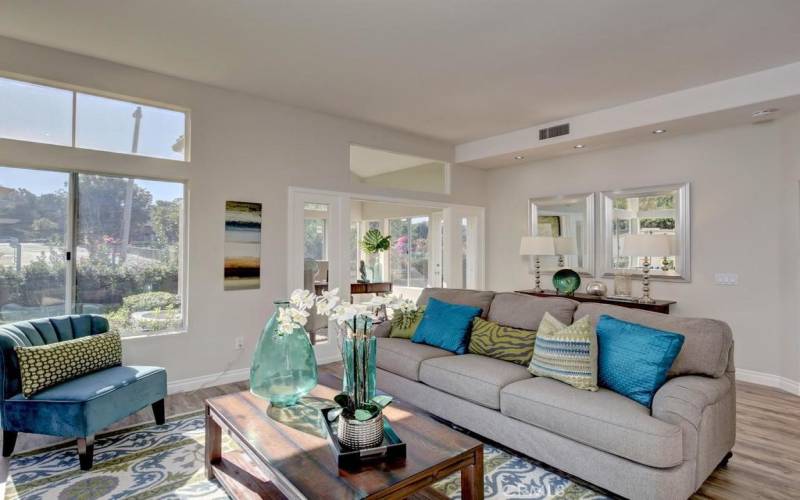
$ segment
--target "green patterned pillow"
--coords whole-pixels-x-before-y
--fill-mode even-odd
[[[581,319],[568,326],[564,325],[546,312],[538,330],[532,360],[528,369],[534,375],[552,378],[566,383],[581,390],[598,391],[597,380],[598,373],[597,362],[598,355],[597,346],[597,338],[588,316]]]
[[[473,322],[468,352],[486,356],[523,365],[528,365],[532,358],[536,336],[536,331],[522,330],[504,326],[476,317]]]
[[[121,338],[119,333],[105,333],[46,345],[26,347],[14,347],[19,360],[23,396],[27,398],[47,388],[78,376],[112,366],[120,365],[122,354]]]
[[[399,309],[394,309],[391,324],[391,330],[389,336],[392,338],[400,338],[409,339],[412,337],[420,323],[424,314],[425,306],[421,306],[414,311],[408,310],[403,312]]]

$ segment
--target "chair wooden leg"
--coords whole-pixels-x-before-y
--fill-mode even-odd
[[[165,423],[165,403],[164,398],[152,404],[152,409],[154,416],[155,421],[157,425],[161,425]]]
[[[2,435],[2,457],[9,457],[12,455],[15,445],[18,433],[17,432],[7,431],[3,430]]]
[[[91,470],[93,463],[93,455],[94,435],[83,438],[77,438],[77,443],[80,466],[81,470]]]
[[[733,451],[729,451],[720,463],[718,467],[727,467],[728,463],[730,459],[733,455]]]

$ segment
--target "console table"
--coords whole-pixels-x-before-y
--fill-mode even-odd
[[[669,310],[671,305],[676,303],[676,301],[668,300],[657,300],[651,304],[645,304],[637,302],[636,299],[627,300],[625,299],[611,298],[583,293],[575,293],[572,295],[559,294],[554,291],[545,290],[542,292],[536,292],[532,290],[518,290],[516,293],[542,297],[566,297],[581,302],[601,303],[630,308],[646,310],[665,314],[669,314]]]

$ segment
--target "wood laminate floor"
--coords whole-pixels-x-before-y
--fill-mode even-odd
[[[776,389],[740,382],[737,385],[737,439],[733,455],[727,467],[717,469],[694,496],[695,499],[800,499],[800,397]],[[247,389],[247,382],[237,382],[168,396],[166,400],[166,411],[168,416],[180,414],[202,409],[204,400],[210,397]],[[57,443],[64,439],[38,435],[20,434],[15,451],[20,452]],[[153,420],[152,413],[147,409],[118,422],[112,429],[128,426]],[[1,459],[0,464],[0,477],[4,484],[7,473],[7,459]],[[338,371],[338,365],[328,365],[321,369]]]

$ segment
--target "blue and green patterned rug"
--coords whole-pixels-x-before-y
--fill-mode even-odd
[[[170,419],[165,425],[146,424],[119,430],[99,436],[95,443],[94,469],[87,472],[80,471],[74,443],[66,443],[17,455],[11,458],[5,498],[77,500],[104,499],[188,499],[195,498],[227,500],[227,496],[216,482],[206,480],[204,472],[204,418],[201,412]],[[590,500],[606,498],[601,495],[530,461],[486,444],[485,449],[485,498],[490,499],[508,498]],[[460,498],[460,482],[457,474],[438,482],[434,487],[451,498]],[[228,439],[223,445],[225,449],[237,446]]]

